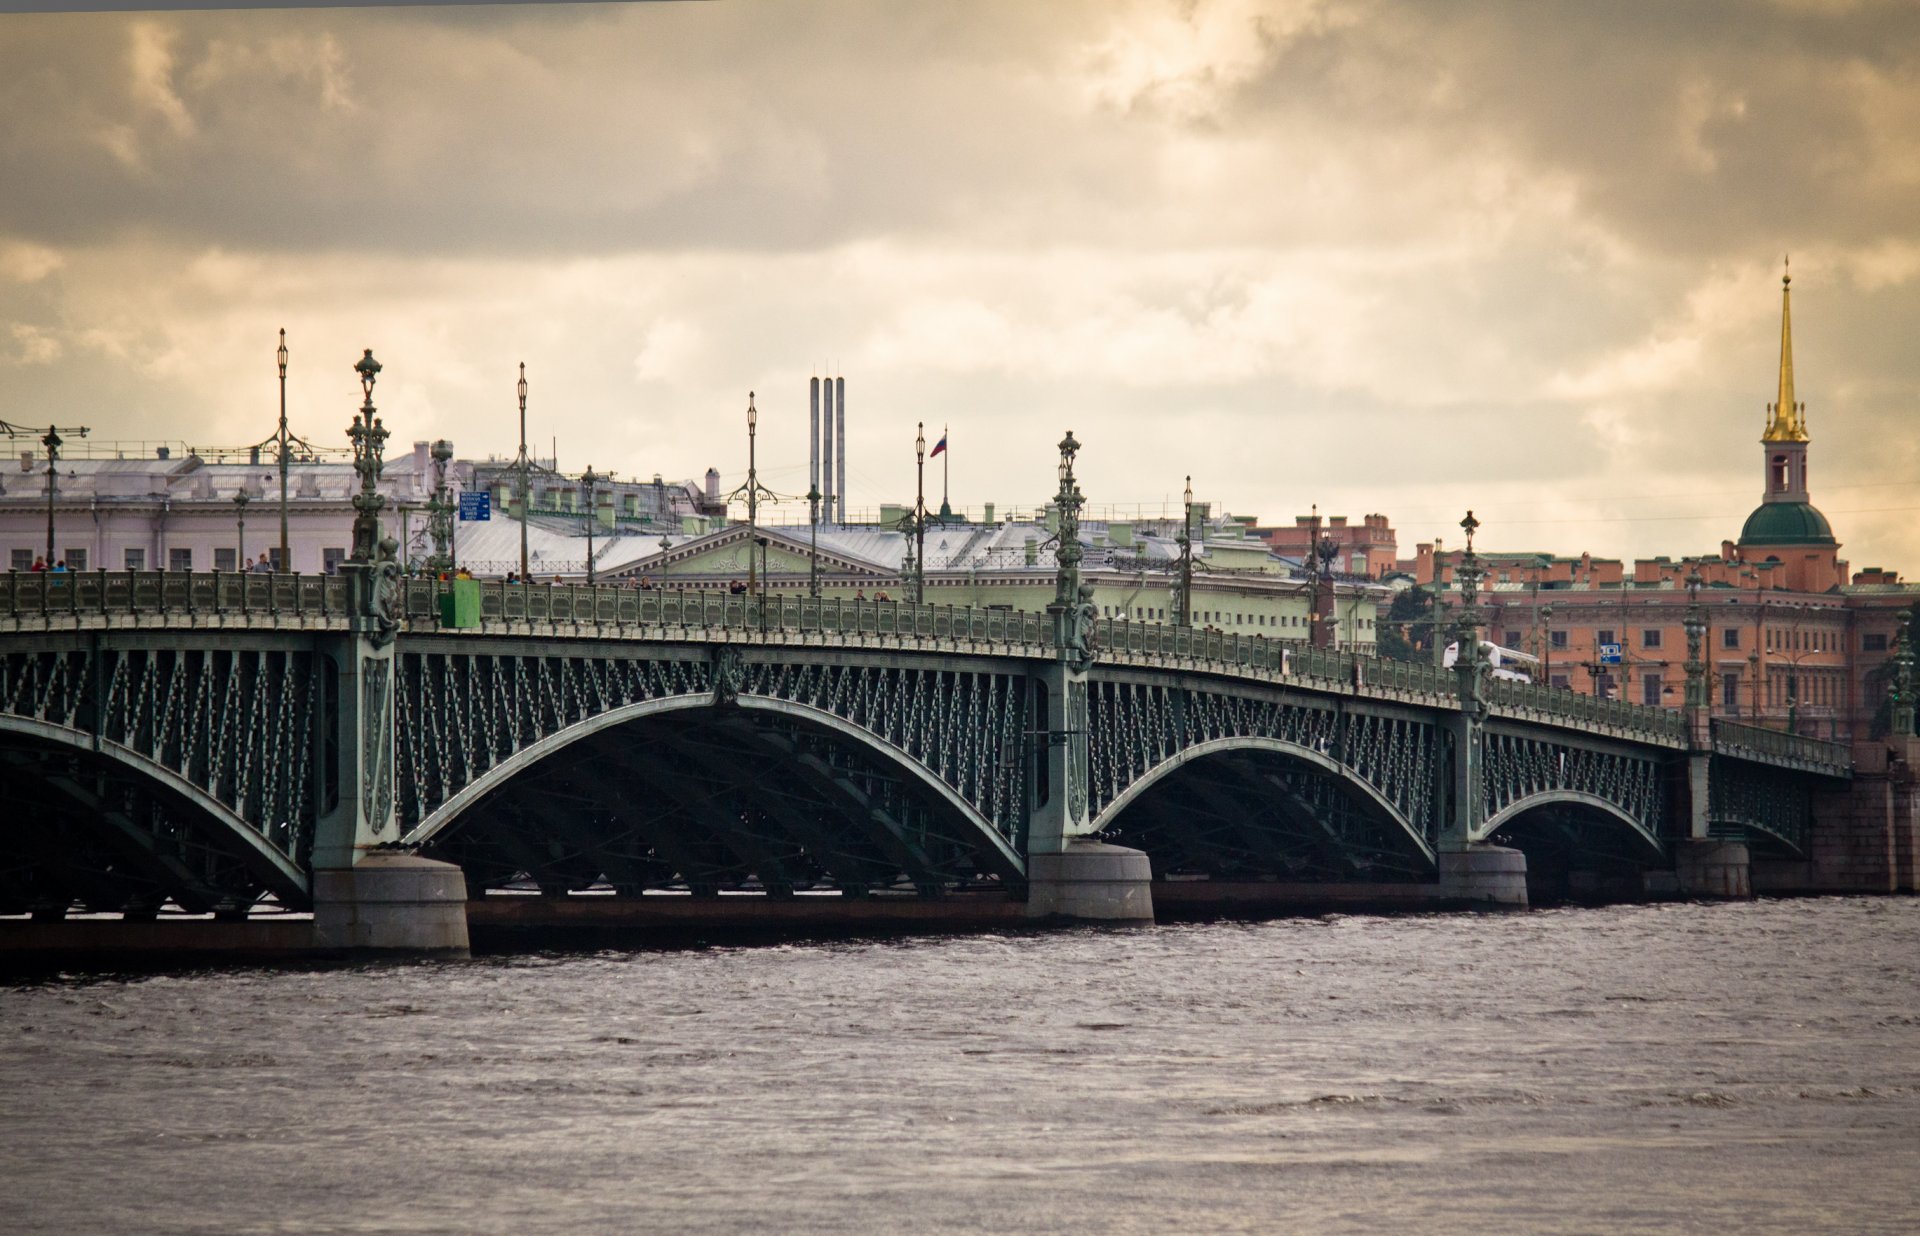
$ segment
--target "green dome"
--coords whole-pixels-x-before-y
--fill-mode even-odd
[[[1805,502],[1762,503],[1747,519],[1739,539],[1740,546],[1837,545],[1828,521],[1816,508]]]

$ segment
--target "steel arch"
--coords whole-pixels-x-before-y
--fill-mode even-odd
[[[582,739],[620,725],[663,714],[716,707],[711,694],[687,695],[641,701],[600,713],[537,740],[491,768],[434,809],[401,842],[414,848],[429,843],[461,814],[511,778]],[[1025,874],[1026,862],[1013,845],[947,783],[906,752],[832,712],[778,698],[740,694],[729,702],[744,709],[781,715],[809,723],[851,740],[905,773],[953,811],[1009,869]]]
[[[1634,838],[1646,846],[1651,856],[1663,862],[1669,855],[1668,847],[1649,831],[1645,825],[1614,803],[1595,795],[1573,790],[1553,790],[1532,795],[1509,804],[1487,820],[1473,840],[1483,841],[1516,822],[1520,817],[1536,809],[1557,805],[1581,806],[1592,810],[1626,827]]]
[[[1281,740],[1257,736],[1212,739],[1180,751],[1136,778],[1104,808],[1094,822],[1092,831],[1097,833],[1113,822],[1132,802],[1159,782],[1189,763],[1212,756],[1242,751],[1258,751],[1304,762],[1336,776],[1342,785],[1356,788],[1410,839],[1429,863],[1437,862],[1433,849],[1404,815],[1371,784],[1353,774],[1353,770],[1318,751]]]
[[[173,770],[121,744],[54,724],[0,713],[0,734],[18,734],[86,757],[99,758],[132,771],[185,802],[241,845],[247,858],[256,862],[262,872],[286,882],[277,892],[293,892],[304,900],[312,891],[307,871],[226,805]]]

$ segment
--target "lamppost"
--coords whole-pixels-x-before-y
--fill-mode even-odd
[[[750,390],[747,417],[749,444],[749,466],[746,487],[746,496],[750,542],[749,541],[747,590],[750,596],[755,593],[757,580],[753,553],[751,547],[758,540],[757,525],[757,510],[758,492],[756,442],[757,436],[757,411],[754,400],[754,393]]]
[[[924,604],[925,570],[925,555],[924,542],[927,514],[924,498],[924,467],[926,448],[924,433],[924,422],[917,424],[916,451],[916,501],[914,515],[915,553],[913,563],[913,598],[915,605]]]
[[[380,533],[378,514],[385,502],[377,489],[384,443],[389,434],[377,417],[371,396],[381,366],[369,349],[365,349],[363,357],[354,367],[363,385],[363,403],[348,432],[354,453],[354,465],[360,479],[360,490],[351,499],[356,512],[353,527],[352,560],[370,564],[377,556]]]
[[[818,569],[818,548],[819,504],[822,496],[817,481],[811,483],[807,498],[809,502],[810,518],[809,592],[811,598],[818,599],[820,595]]]
[[[1685,581],[1688,594],[1688,603],[1683,622],[1687,645],[1685,702],[1690,714],[1701,715],[1708,706],[1708,683],[1703,653],[1708,623],[1700,603],[1699,594],[1703,578],[1697,569],[1690,572]]]
[[[1455,667],[1470,676],[1476,675],[1482,660],[1479,631],[1483,616],[1478,608],[1479,586],[1483,574],[1473,549],[1473,538],[1479,524],[1470,509],[1460,524],[1466,535],[1466,547],[1456,571],[1461,603],[1456,622],[1457,649]]]
[[[234,570],[245,571],[244,536],[244,518],[246,507],[250,499],[243,482],[241,487],[235,494],[233,500],[236,512],[236,549]]]
[[[519,412],[519,443],[515,466],[517,482],[520,524],[520,580],[524,588],[528,585],[529,565],[528,538],[528,525],[530,518],[529,472],[530,467],[526,439],[526,407],[528,387],[524,362],[520,362],[517,389]]]
[[[595,582],[594,527],[597,520],[596,489],[599,482],[612,479],[610,475],[596,474],[590,465],[581,477],[585,492],[587,545],[587,581],[590,585]]]
[[[279,391],[279,415],[277,432],[279,489],[279,570],[290,571],[289,512],[289,459],[288,426],[286,403],[286,384],[288,357],[285,328],[281,328],[279,343],[276,353]]]
[[[1078,488],[1073,468],[1080,445],[1069,430],[1059,444],[1060,461],[1057,470],[1059,485],[1055,500],[1057,509],[1056,596],[1047,609],[1054,620],[1056,644],[1063,658],[1084,665],[1091,661],[1093,632],[1081,608],[1080,564],[1082,553],[1078,538],[1078,513],[1085,500]]]
[[[429,529],[435,550],[429,563],[429,571],[436,575],[453,571],[453,520],[454,506],[447,483],[449,463],[453,455],[452,443],[443,439],[432,443],[431,452],[434,468],[434,488],[427,505],[429,513]]]
[[[1191,622],[1193,493],[1190,473],[1186,478],[1183,500],[1183,523],[1177,542],[1179,553],[1179,602],[1176,616],[1177,626],[1191,628]]]
[[[1542,631],[1541,651],[1542,655],[1542,685],[1552,687],[1551,663],[1552,637],[1551,621],[1553,614],[1553,606],[1550,602],[1540,606],[1538,613]]]
[[[1896,649],[1893,658],[1893,677],[1890,685],[1891,705],[1890,715],[1891,735],[1897,739],[1912,739],[1915,734],[1915,714],[1913,688],[1915,654],[1910,637],[1914,612],[1910,609],[1903,609],[1897,614]]]

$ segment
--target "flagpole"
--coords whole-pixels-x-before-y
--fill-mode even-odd
[[[943,449],[943,496],[942,509],[943,513],[950,509],[948,498],[948,469],[950,462],[950,449]],[[943,447],[948,439],[949,427],[943,424],[942,441]]]

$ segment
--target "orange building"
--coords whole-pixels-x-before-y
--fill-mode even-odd
[[[1694,576],[1707,629],[1702,653],[1714,714],[1820,737],[1865,739],[1886,691],[1876,672],[1894,649],[1899,610],[1920,605],[1920,589],[1877,567],[1850,574],[1828,520],[1809,500],[1807,407],[1794,396],[1789,282],[1784,280],[1778,399],[1768,405],[1763,435],[1763,497],[1735,541],[1724,541],[1717,555],[1635,561],[1629,573],[1618,560],[1531,554],[1478,553],[1484,572],[1482,607],[1488,616],[1486,638],[1541,658],[1540,679],[1574,691],[1675,708],[1684,704],[1688,647],[1683,623],[1693,596],[1687,582]],[[1461,552],[1421,543],[1416,558],[1401,565],[1422,585],[1441,584],[1443,605],[1459,603],[1451,586]]]

